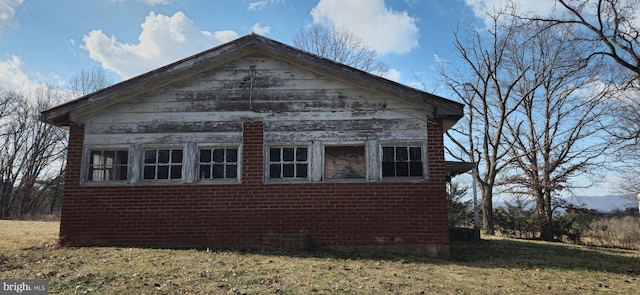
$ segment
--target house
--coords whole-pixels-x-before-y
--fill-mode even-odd
[[[302,51],[262,36],[251,34],[42,112],[40,120],[70,130],[60,229],[61,243],[73,246],[234,247],[384,251],[437,256],[448,256],[448,226],[443,133],[463,116],[463,105]]]

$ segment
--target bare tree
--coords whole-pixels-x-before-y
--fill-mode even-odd
[[[615,156],[622,163],[618,167],[619,177],[623,179],[620,188],[627,194],[640,192],[640,185],[637,181],[640,174],[640,157],[638,152],[640,143],[640,14],[640,2],[635,0],[557,0],[560,14],[549,16],[537,16],[529,19],[545,22],[547,29],[561,25],[574,26],[573,34],[567,36],[566,42],[585,45],[575,45],[587,49],[577,55],[589,62],[609,61],[612,65],[608,74],[612,76],[608,81],[603,81],[609,85],[612,96],[612,101],[618,103],[610,111],[611,120],[605,122],[612,137],[621,144]],[[601,78],[606,74],[601,73]]]
[[[513,160],[514,169],[502,179],[505,184],[511,185],[515,193],[533,196],[536,204],[536,211],[540,225],[541,237],[545,240],[553,240],[553,201],[561,190],[572,188],[571,177],[587,174],[597,171],[600,165],[595,161],[607,151],[608,144],[602,141],[598,135],[604,131],[600,124],[604,109],[603,92],[597,77],[592,75],[600,66],[596,63],[587,63],[583,60],[574,58],[584,49],[564,41],[563,37],[571,33],[568,27],[556,26],[552,29],[540,31],[537,23],[529,23],[523,29],[522,42],[511,43],[508,55],[512,71],[518,75],[522,75],[515,88],[515,95],[524,98],[517,111],[507,119],[507,132],[504,143],[509,147],[509,158]]]
[[[39,211],[44,202],[39,191],[40,186],[40,180],[57,176],[59,170],[55,166],[60,167],[66,140],[66,132],[62,130],[34,119],[38,116],[40,110],[50,106],[61,93],[52,88],[44,87],[36,91],[31,99],[17,93],[4,90],[0,92],[0,101],[8,101],[7,105],[11,111],[0,120],[5,122],[0,130],[0,218],[23,218]]]
[[[93,67],[89,69],[83,69],[78,73],[71,78],[69,84],[69,88],[75,96],[82,96],[97,91],[110,85],[112,82],[107,76],[104,69],[100,67]]]
[[[506,57],[507,52],[512,49],[513,39],[517,38],[520,30],[515,18],[508,18],[507,10],[491,13],[492,26],[483,33],[470,23],[462,36],[456,31],[454,44],[463,62],[463,68],[455,69],[452,74],[443,69],[442,74],[447,85],[467,106],[467,115],[464,123],[457,125],[446,134],[458,150],[447,149],[449,154],[460,160],[473,162],[479,165],[479,172],[476,176],[482,195],[482,226],[485,233],[494,235],[493,206],[494,192],[499,174],[509,165],[508,151],[504,144],[507,118],[516,111],[523,99],[514,89],[526,73],[515,72]]]
[[[322,57],[368,72],[375,74],[380,75],[388,70],[388,65],[379,60],[377,52],[366,45],[364,41],[345,28],[328,27],[323,25],[316,24],[302,29],[294,36],[293,42],[294,46]]]

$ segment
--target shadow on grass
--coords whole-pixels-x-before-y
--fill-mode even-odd
[[[621,274],[640,275],[640,252],[629,250],[595,247],[581,246],[569,244],[509,239],[495,239],[490,240],[483,240],[478,243],[472,243],[458,242],[450,244],[451,257],[449,261],[453,263],[476,267],[499,268],[546,269],[584,270],[616,273]]]
[[[357,252],[335,252],[315,251],[295,253],[287,252],[247,250],[233,252],[240,254],[253,254],[283,256],[306,258],[365,260],[377,261],[381,260],[404,263],[419,263],[439,265],[446,265],[451,264],[482,268],[531,269],[550,269],[606,272],[630,275],[640,275],[640,252],[610,248],[579,246],[570,244],[508,239],[491,239],[478,242],[451,242],[449,259],[442,259],[419,256],[381,253]]]

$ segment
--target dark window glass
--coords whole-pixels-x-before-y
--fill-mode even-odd
[[[200,179],[207,179],[211,178],[211,166],[209,165],[200,165],[200,170],[199,174]]]
[[[213,152],[213,161],[217,163],[221,163],[224,162],[224,149],[214,149]]]
[[[282,157],[283,161],[294,161],[294,148],[283,148],[282,151]]]
[[[301,178],[307,178],[307,174],[308,164],[296,164],[296,173],[297,173],[296,177]]]
[[[296,155],[296,161],[303,161],[301,162],[307,161],[308,153],[307,148],[297,148]]]
[[[383,162],[393,162],[394,160],[394,148],[390,147],[384,147],[383,150]]]
[[[145,152],[145,163],[156,163],[156,150],[148,150],[146,151]]]
[[[183,151],[181,150],[172,150],[171,153],[171,163],[182,163],[183,159]]]
[[[213,166],[213,178],[224,178],[224,164],[216,164],[214,165]]]
[[[226,178],[237,178],[237,172],[238,168],[237,165],[227,165],[226,174],[225,173]]]
[[[171,179],[181,179],[182,177],[182,166],[180,165],[173,165],[175,166],[171,166]]]
[[[168,150],[158,150],[158,159],[157,163],[169,163],[170,151]]]
[[[382,164],[382,177],[418,177],[423,176],[422,147],[383,147]]]
[[[160,150],[145,150],[145,162],[143,170],[143,179],[151,180],[156,179],[182,179],[182,173],[183,149],[162,149]]]
[[[238,150],[236,149],[226,149],[226,162],[237,162],[238,160],[237,156]]]
[[[269,166],[270,170],[269,171],[269,177],[272,178],[281,178],[281,165],[279,164],[272,164],[270,165]]]
[[[408,152],[406,147],[396,147],[395,152],[396,152],[395,156],[395,160],[398,161],[407,161],[408,159]]]
[[[155,179],[155,175],[156,167],[154,166],[145,166],[144,169],[144,179]]]
[[[208,163],[211,162],[212,156],[211,150],[209,149],[200,149],[200,162],[204,163]]]
[[[283,164],[282,171],[282,173],[283,177],[288,178],[290,178],[295,177],[295,173],[294,164]]]
[[[275,162],[279,162],[281,158],[280,157],[280,150],[282,149],[276,148],[271,148],[270,151],[270,161]]]

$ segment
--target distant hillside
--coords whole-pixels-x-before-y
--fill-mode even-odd
[[[628,196],[620,195],[608,195],[604,196],[576,196],[564,198],[568,201],[574,204],[585,207],[590,209],[594,209],[599,211],[606,212],[612,211],[617,209],[622,210],[631,207],[638,209],[638,205],[637,201],[633,198]],[[502,202],[494,202],[494,208],[505,205],[505,202],[501,201]],[[534,206],[534,202],[529,200],[528,205],[530,206]]]
[[[620,209],[620,210],[632,207],[637,209],[638,205],[637,201],[633,197],[621,195],[607,195],[605,196],[577,196],[566,198],[569,201],[577,205],[583,205],[588,208],[597,210],[605,212]]]

